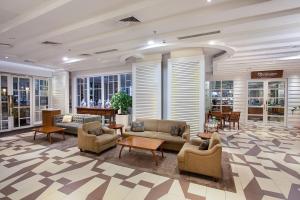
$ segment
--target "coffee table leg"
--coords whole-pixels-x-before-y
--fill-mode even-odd
[[[129,147],[129,152],[131,152],[131,147]]]
[[[47,137],[49,138],[50,145],[52,142],[52,141],[50,133],[48,135],[47,133]]]
[[[63,139],[64,140],[65,140],[65,136],[64,131],[62,131]]]
[[[124,147],[125,146],[121,146],[121,148],[119,154],[119,160],[121,157],[121,153]]]
[[[121,126],[120,131],[122,137],[123,135],[123,128]]]
[[[160,150],[162,155],[162,158],[164,158],[163,150],[162,146],[160,146]]]
[[[34,135],[34,139],[35,141],[37,131],[35,131]]]
[[[153,158],[156,164],[157,167],[158,163],[157,157],[155,151],[151,151],[153,156]]]

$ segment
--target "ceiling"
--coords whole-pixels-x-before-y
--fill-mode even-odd
[[[0,59],[14,62],[31,64],[51,69],[65,69],[71,71],[100,68],[105,68],[111,66],[121,66],[126,58],[135,55],[143,55],[151,53],[169,51],[173,49],[188,47],[208,47],[220,49],[228,53],[221,58],[215,58],[213,70],[215,74],[221,73],[244,72],[262,69],[295,69],[299,68],[300,59],[285,59],[289,57],[300,55],[300,0],[226,0],[183,0],[70,0],[0,0]],[[132,16],[141,22],[121,22],[120,20]],[[183,39],[178,38],[191,35],[197,36]],[[148,46],[148,40],[152,40],[156,43]],[[63,61],[63,56],[68,58]],[[58,44],[48,44],[54,42]]]

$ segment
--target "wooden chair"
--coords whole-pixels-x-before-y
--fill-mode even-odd
[[[231,112],[229,116],[228,123],[229,121],[230,130],[231,128],[231,123],[233,123],[233,127],[235,128],[235,123],[239,124],[238,125],[238,130],[239,128],[240,113],[241,112]]]
[[[223,126],[223,117],[222,112],[221,112],[213,111],[215,112],[211,112],[211,116],[216,118],[216,120],[218,120],[220,127],[221,129]]]

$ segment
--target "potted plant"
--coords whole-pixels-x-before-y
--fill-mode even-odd
[[[114,94],[112,97],[110,102],[113,109],[119,110],[119,113],[116,117],[116,123],[121,124],[123,124],[125,128],[126,127],[128,126],[129,118],[129,108],[133,107],[132,106],[132,97],[127,94],[126,92],[122,91],[119,92]]]

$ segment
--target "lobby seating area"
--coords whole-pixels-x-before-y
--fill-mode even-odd
[[[300,76],[300,0],[108,0],[0,0],[0,200],[193,200],[300,200]]]

